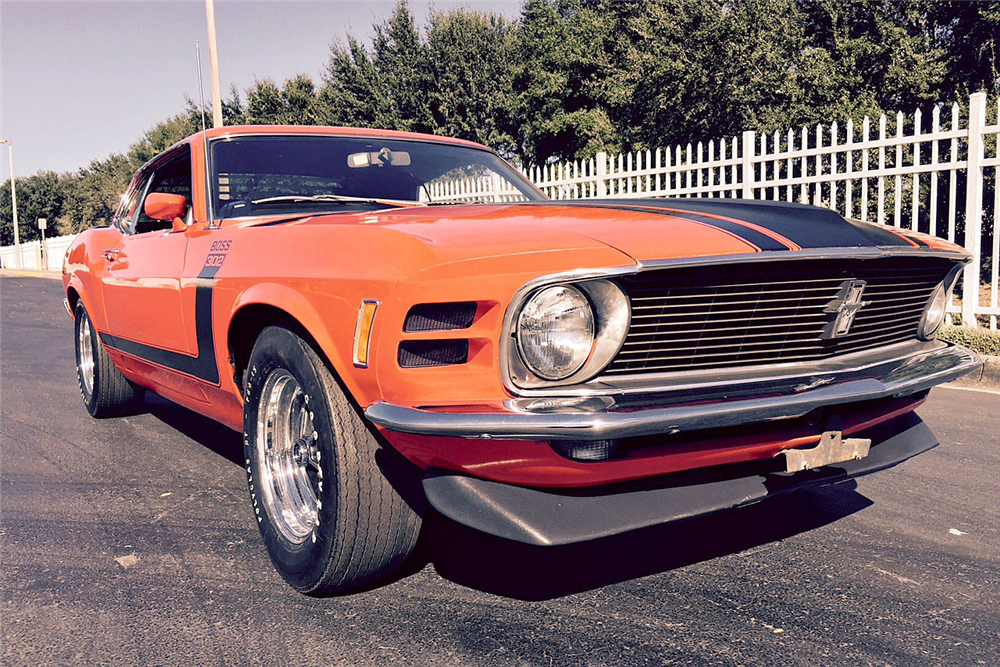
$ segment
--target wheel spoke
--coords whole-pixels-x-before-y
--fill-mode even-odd
[[[77,341],[78,353],[78,370],[87,395],[92,394],[94,385],[94,367],[93,346],[91,328],[89,318],[85,312],[81,312],[78,327]]]
[[[307,541],[319,522],[320,497],[322,493],[320,455],[317,448],[318,438],[312,423],[312,414],[307,407],[308,401],[295,378],[286,369],[276,369],[265,381],[260,400],[258,413],[257,452],[261,470],[261,485],[265,507],[281,535],[295,544]]]

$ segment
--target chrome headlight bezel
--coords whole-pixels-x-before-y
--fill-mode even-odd
[[[961,272],[962,267],[955,267],[942,282],[937,285],[925,305],[917,331],[917,337],[921,340],[929,341],[934,340],[947,317],[947,308],[950,303],[953,289]]]
[[[564,386],[583,383],[596,375],[608,365],[620,349],[628,329],[631,316],[629,300],[619,286],[605,278],[577,281],[560,281],[546,284],[530,290],[514,306],[505,338],[506,351],[501,358],[506,358],[508,378],[517,387],[523,389]],[[593,338],[588,355],[577,368],[563,375],[555,376],[537,372],[526,357],[521,345],[520,326],[525,309],[540,295],[554,288],[570,289],[584,297],[591,307],[594,325]]]
[[[948,292],[942,282],[934,290],[923,311],[918,329],[918,337],[922,340],[929,341],[934,339],[945,319],[948,300]]]

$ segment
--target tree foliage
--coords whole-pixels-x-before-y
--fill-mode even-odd
[[[648,148],[732,135],[746,128],[766,132],[837,118],[844,119],[952,102],[966,103],[970,92],[985,90],[996,95],[1000,78],[1000,1],[840,0],[525,0],[517,21],[478,8],[432,11],[425,26],[418,26],[405,0],[400,0],[389,16],[373,25],[370,41],[351,35],[333,45],[318,83],[304,73],[279,83],[265,77],[244,91],[231,88],[222,110],[226,124],[322,124],[375,127],[443,134],[485,143],[523,165],[590,156],[597,152]],[[65,233],[108,221],[129,178],[143,162],[202,126],[202,111],[188,98],[186,113],[154,126],[123,154],[113,154],[69,175],[43,172],[17,180],[22,239],[37,237],[36,218],[48,217]],[[0,244],[12,240],[9,182],[0,187]]]

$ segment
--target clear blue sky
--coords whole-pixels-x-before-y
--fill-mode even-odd
[[[184,110],[184,95],[199,99],[194,41],[201,43],[206,99],[210,99],[209,67],[205,4],[203,0],[176,2],[15,2],[1,0],[0,11],[0,137],[14,139],[15,174],[23,177],[44,169],[61,172],[78,169],[113,152],[121,152],[156,123]],[[298,73],[306,73],[319,83],[320,73],[328,61],[330,44],[351,33],[370,42],[372,24],[390,16],[395,0],[230,2],[215,0],[221,84],[225,96],[231,82],[243,91],[258,78],[269,77],[279,82]],[[423,25],[431,7],[446,10],[459,6],[496,11],[513,18],[519,14],[521,0],[479,1],[409,0],[418,25]],[[0,146],[0,183],[9,177],[6,150]]]

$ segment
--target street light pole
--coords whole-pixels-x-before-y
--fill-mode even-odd
[[[16,261],[16,268],[22,268],[22,260],[19,239],[19,232],[17,208],[15,179],[12,150],[13,145],[12,140],[6,139],[0,139],[0,144],[8,144],[10,182],[12,205],[13,226]]]

